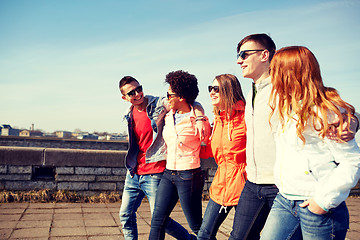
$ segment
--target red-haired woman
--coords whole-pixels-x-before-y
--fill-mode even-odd
[[[358,182],[360,175],[360,150],[354,139],[348,142],[338,142],[330,140],[325,137],[330,127],[330,123],[337,117],[341,120],[339,129],[342,129],[346,119],[354,117],[354,107],[341,99],[336,90],[323,85],[319,65],[313,53],[308,48],[297,46],[283,48],[277,51],[270,65],[270,70],[273,87],[270,99],[270,104],[273,110],[271,115],[278,115],[280,121],[279,126],[275,126],[276,156],[276,161],[274,169],[275,183],[279,189],[279,193],[274,202],[260,239],[290,239],[297,228],[301,229],[302,239],[345,239],[346,233],[349,226],[349,216],[345,201],[349,194],[351,188]]]

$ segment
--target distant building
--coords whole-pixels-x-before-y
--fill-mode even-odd
[[[30,136],[33,136],[40,137],[44,135],[41,131],[36,130],[32,130],[31,132],[30,130]]]
[[[20,133],[19,129],[15,129],[10,126],[11,125],[5,124],[3,125],[2,126],[1,131],[1,135],[4,136],[19,136],[19,131]]]
[[[30,130],[22,130],[21,132],[20,130],[19,136],[24,137],[29,137],[30,135]]]
[[[89,139],[98,140],[99,138],[99,136],[95,134],[85,133],[80,133],[77,135],[77,139]]]
[[[72,132],[66,131],[56,131],[55,133],[58,138],[71,138],[72,136]]]
[[[19,134],[19,136],[26,137],[35,136],[40,137],[44,135],[41,131],[29,130],[24,129],[26,130],[21,130]]]
[[[119,134],[121,135],[115,135],[109,136],[111,137],[107,140],[127,140],[127,135],[123,135]]]
[[[54,133],[44,133],[43,136],[46,137],[52,138],[56,138],[58,136]]]

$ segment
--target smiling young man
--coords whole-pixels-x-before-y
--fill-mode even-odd
[[[125,160],[125,165],[128,171],[126,176],[120,211],[120,220],[125,239],[138,239],[138,235],[136,219],[136,212],[142,201],[145,196],[149,199],[151,214],[153,211],[157,189],[166,165],[166,146],[162,136],[165,115],[168,111],[168,103],[165,97],[157,97],[149,95],[144,95],[142,87],[136,79],[130,76],[124,76],[119,83],[119,87],[122,94],[122,99],[132,104],[125,116],[128,125],[129,147]],[[187,239],[191,237],[187,230],[171,219],[166,226],[166,232],[177,239]],[[205,128],[201,120],[197,124],[198,132],[202,138],[209,134],[210,130]],[[195,105],[197,116],[203,115],[203,111],[200,105]]]
[[[276,49],[275,43],[267,34],[254,34],[246,37],[239,42],[237,49],[238,54],[237,63],[241,66],[244,78],[249,78],[253,80],[252,89],[247,96],[245,110],[245,120],[247,129],[246,156],[247,165],[246,170],[248,179],[240,196],[235,214],[233,228],[229,239],[258,239],[278,190],[274,184],[273,169],[275,161],[275,144],[268,121],[271,109],[268,105],[271,89],[271,81],[269,73],[270,63]]]

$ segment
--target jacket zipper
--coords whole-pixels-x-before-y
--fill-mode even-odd
[[[194,148],[186,144],[185,144],[181,141],[179,142],[180,146],[184,146],[190,149],[191,150],[196,150]]]
[[[254,126],[255,122],[254,120],[255,110],[255,100],[254,98],[254,103],[252,107],[252,133],[253,139],[252,137],[253,146],[252,144],[253,148],[252,150],[253,152],[253,159],[252,159],[254,163],[255,169],[255,182],[257,182],[257,168],[255,158],[255,124]]]
[[[222,202],[222,206],[224,206],[224,201],[226,194],[226,187],[227,185],[226,180],[227,164],[226,159],[223,153],[224,153],[223,146],[223,140],[221,136],[221,138],[221,147],[222,151],[221,152],[224,159],[225,172],[224,185],[225,186],[224,189],[223,197]],[[222,123],[221,135],[222,136],[225,136],[223,135],[224,131],[224,123],[222,119],[220,119]]]

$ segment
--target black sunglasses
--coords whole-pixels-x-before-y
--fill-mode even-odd
[[[176,96],[176,94],[170,94],[168,91],[167,94],[167,98],[169,101],[170,97]]]
[[[219,89],[220,91],[219,86],[208,86],[208,90],[210,94],[213,89],[215,93],[219,93]]]
[[[254,54],[252,53],[248,53],[246,52],[254,51],[254,53],[257,52],[259,51],[263,51],[266,49],[261,49],[263,50],[247,50],[241,51],[238,53],[237,54],[237,60],[240,56],[243,60],[246,59],[249,55]]]
[[[127,95],[131,97],[134,96],[135,96],[136,93],[135,92],[139,93],[143,91],[143,89],[141,85],[139,85],[139,86],[132,90],[127,93]]]

